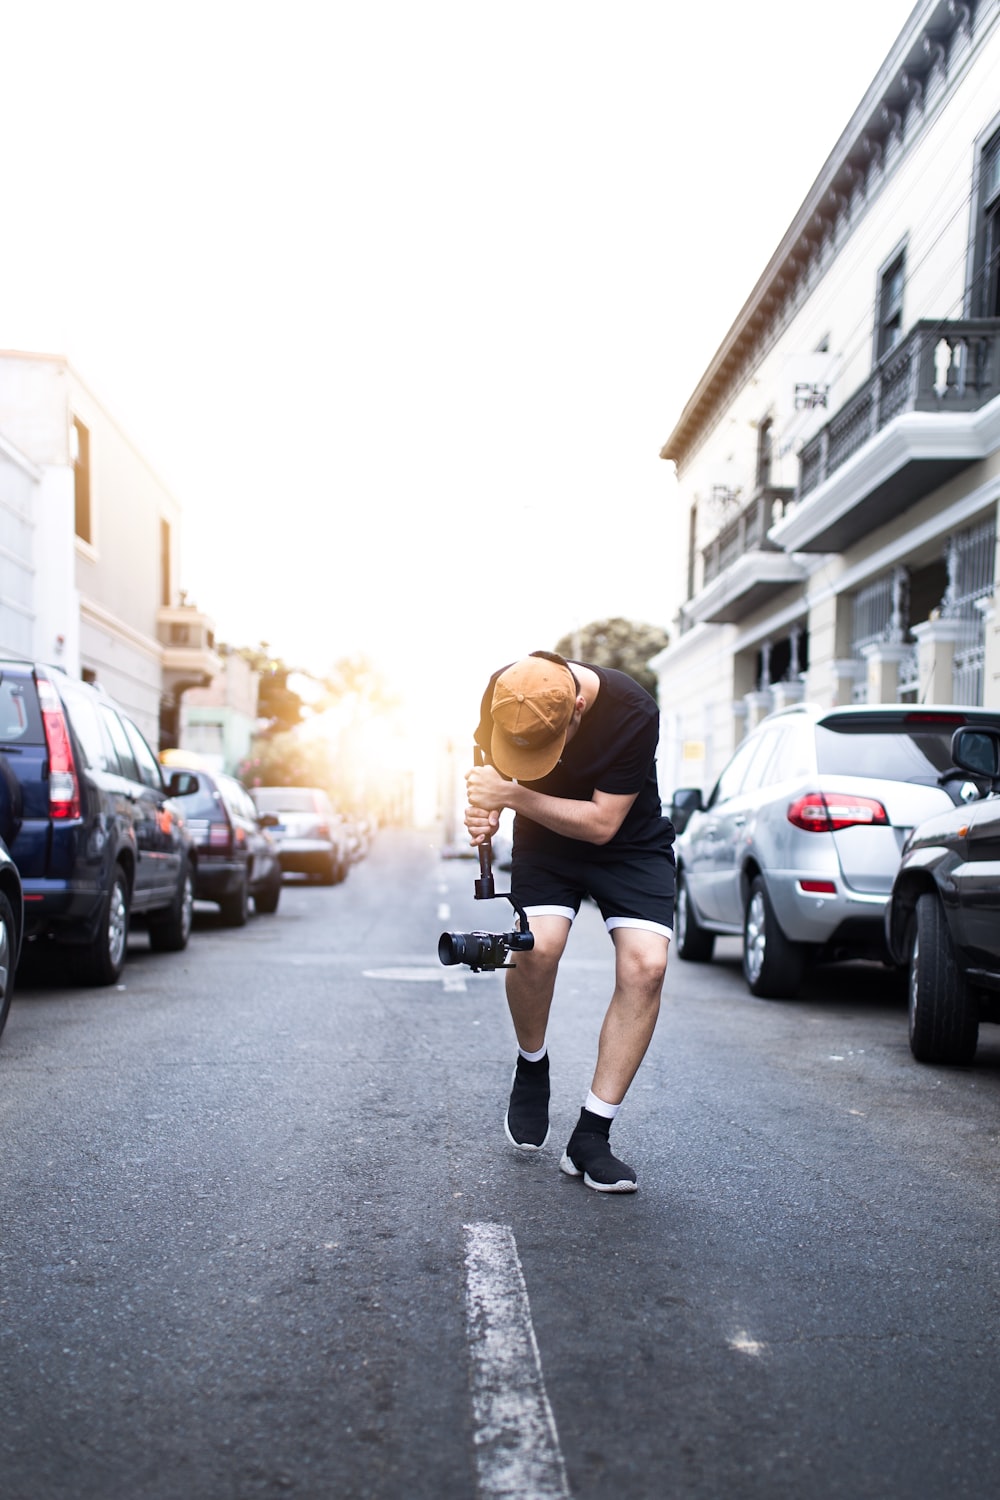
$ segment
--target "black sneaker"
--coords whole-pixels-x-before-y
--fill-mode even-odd
[[[573,1132],[560,1163],[560,1169],[569,1176],[582,1176],[586,1186],[600,1192],[627,1193],[637,1191],[637,1179],[635,1171],[613,1155],[607,1135],[599,1131],[590,1132],[578,1129]]]
[[[524,1151],[536,1151],[545,1146],[549,1137],[549,1063],[547,1056],[532,1064],[519,1056],[513,1075],[510,1099],[504,1122],[505,1134],[513,1146]]]

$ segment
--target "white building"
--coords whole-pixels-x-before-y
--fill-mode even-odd
[[[0,351],[0,654],[55,663],[72,675],[100,683],[131,714],[155,749],[176,730],[179,700],[186,687],[208,681],[221,668],[208,618],[184,603],[178,588],[181,507],[132,443],[64,358],[53,356]]]
[[[766,712],[802,697],[818,703],[909,701],[1000,704],[1000,630],[997,619],[997,530],[1000,478],[1000,9],[994,0],[926,0],[918,4],[678,419],[661,455],[674,462],[687,519],[688,587],[673,643],[655,659],[662,719],[660,770],[665,793],[680,784],[709,787],[738,741]]]

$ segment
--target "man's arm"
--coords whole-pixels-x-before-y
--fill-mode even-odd
[[[505,780],[492,766],[474,767],[466,776],[470,806],[481,813],[498,813],[506,806],[559,835],[598,845],[609,843],[619,829],[639,793],[620,795],[596,790],[588,801],[566,799],[548,795],[518,783]],[[467,813],[466,821],[474,843],[483,842],[483,836],[476,837],[472,823]]]

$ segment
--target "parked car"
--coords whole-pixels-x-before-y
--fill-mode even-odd
[[[8,848],[23,887],[26,945],[49,940],[63,949],[74,976],[88,983],[115,983],[125,963],[130,922],[135,916],[146,923],[153,950],[182,950],[188,943],[191,925],[196,857],[175,801],[197,791],[198,777],[180,771],[165,780],[158,760],[136,726],[99,687],[73,679],[59,669],[29,662],[0,660],[0,748],[17,783],[21,819]]]
[[[980,1021],[1000,1021],[1000,731],[965,727],[956,731],[952,744],[952,761],[986,790],[985,799],[965,804],[921,823],[906,840],[886,912],[886,939],[892,958],[909,970],[909,1037],[912,1054],[918,1061],[943,1064],[972,1062],[977,1049]]]
[[[951,761],[951,735],[963,725],[1000,727],[1000,714],[974,708],[894,705],[824,709],[799,705],[767,717],[739,746],[703,807],[700,790],[687,787],[675,793],[670,813],[680,831],[676,846],[678,874],[674,934],[681,959],[710,960],[717,934],[741,936],[744,977],[753,995],[778,998],[796,994],[808,962],[862,957],[888,961],[883,916],[906,836],[924,819],[956,805],[969,778]]]
[[[13,838],[21,819],[21,800],[19,784],[10,769],[5,757],[0,756],[0,1034],[6,1023],[14,991],[16,970],[19,958],[23,928],[23,897],[19,873],[9,854],[8,841]]]
[[[282,870],[315,876],[328,885],[343,882],[351,862],[351,850],[342,818],[323,789],[311,787],[264,786],[251,789],[251,794],[264,824],[276,841]]]
[[[189,769],[197,775],[200,789],[184,803],[185,822],[197,851],[194,899],[218,905],[225,925],[244,926],[248,919],[251,898],[257,913],[272,914],[278,910],[282,886],[282,871],[276,842],[261,824],[260,815],[247,789],[234,777],[185,763],[171,752],[170,767]]]

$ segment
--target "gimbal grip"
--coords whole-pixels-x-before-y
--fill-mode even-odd
[[[480,877],[474,884],[475,899],[493,899],[495,896],[494,879],[492,871],[492,848],[491,839],[478,846]],[[481,766],[485,764],[485,758],[481,748],[477,743],[474,747],[474,765]]]

